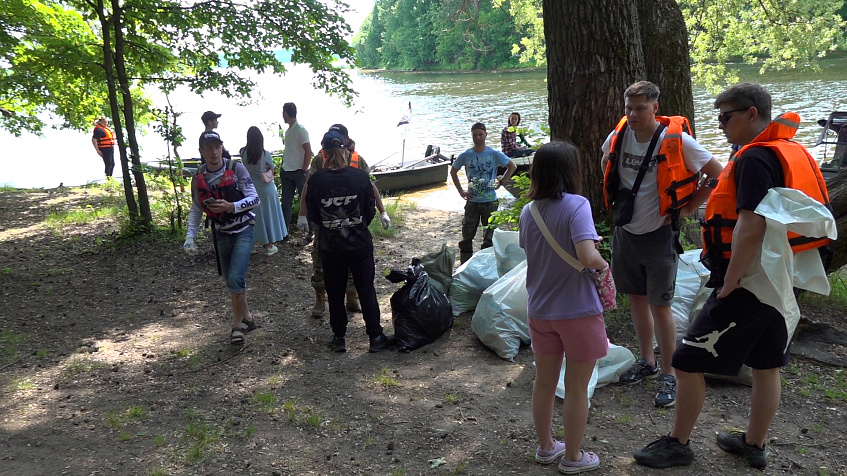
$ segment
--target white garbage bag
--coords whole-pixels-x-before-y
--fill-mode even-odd
[[[485,290],[476,308],[471,323],[472,329],[483,344],[490,348],[502,358],[512,361],[517,354],[522,344],[527,345],[530,341],[527,319],[526,262],[525,260],[499,279]]]
[[[519,232],[495,229],[492,240],[495,255],[497,262],[497,273],[500,278],[511,270],[521,262],[526,260],[526,254],[519,244]]]
[[[606,357],[598,360],[595,366],[590,379],[588,387],[588,391],[589,405],[595,389],[613,383],[618,382],[621,375],[627,371],[632,366],[635,361],[635,357],[631,351],[624,347],[610,344]],[[564,398],[565,390],[565,380],[566,366],[564,360],[556,391],[556,395],[561,398]]]
[[[453,316],[457,316],[465,312],[474,310],[484,290],[499,279],[493,247],[489,247],[476,253],[456,270],[453,275],[453,280],[449,289],[448,296],[452,305]]]

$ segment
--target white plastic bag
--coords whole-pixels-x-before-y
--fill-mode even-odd
[[[618,382],[621,375],[627,371],[635,361],[635,356],[627,348],[611,344],[610,343],[607,355],[602,359],[598,359],[591,376],[588,387],[588,391],[589,405],[595,389],[613,383]],[[556,391],[556,395],[561,398],[564,398],[565,386],[565,362],[563,361],[562,368]]]
[[[687,251],[679,256],[678,269],[677,269],[675,290],[671,309],[676,325],[677,342],[681,341],[687,330],[693,317],[692,311],[695,300],[702,290],[709,277],[710,273],[700,261],[701,249]]]
[[[496,281],[498,277],[493,246],[479,251],[457,269],[453,275],[453,280],[449,289],[448,296],[452,305],[453,316],[457,316],[465,312],[474,310],[484,290]]]
[[[492,240],[495,255],[497,263],[497,271],[499,278],[507,273],[520,263],[526,260],[526,253],[519,245],[519,232],[495,229]]]
[[[471,322],[472,329],[483,344],[490,348],[502,358],[512,360],[518,354],[521,344],[528,345],[530,341],[527,317],[526,262],[525,260],[485,290],[477,306]]]

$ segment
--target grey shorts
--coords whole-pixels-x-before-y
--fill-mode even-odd
[[[690,373],[711,373],[733,376],[737,375],[743,363],[756,370],[766,370],[786,366],[789,361],[788,337],[784,317],[774,308],[762,303],[748,290],[739,288],[723,299],[717,299],[715,291],[711,294],[704,306],[691,324],[682,342],[673,354],[672,367]]]
[[[612,239],[612,259],[611,268],[618,294],[647,295],[649,304],[670,306],[673,300],[678,261],[678,257],[674,247],[675,234],[670,225],[665,225],[654,231],[641,235],[629,233],[621,227],[616,227]]]

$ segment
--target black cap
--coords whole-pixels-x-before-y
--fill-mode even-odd
[[[472,131],[475,130],[480,129],[484,131],[486,131],[486,127],[483,123],[479,122],[478,122],[474,124],[471,129]]]
[[[321,147],[325,150],[343,148],[345,147],[345,139],[340,133],[336,131],[331,130],[325,134],[321,142]]]
[[[349,138],[348,130],[344,125],[340,124],[333,124],[329,129],[329,131],[335,131],[341,134],[345,138]]]
[[[214,119],[221,117],[221,114],[217,114],[211,111],[205,111],[201,117],[201,119],[204,124]]]
[[[200,137],[199,142],[199,146],[202,147],[208,142],[215,141],[222,144],[222,140],[219,135],[219,134],[213,131],[209,131],[203,133]]]

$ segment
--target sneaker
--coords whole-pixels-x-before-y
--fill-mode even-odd
[[[657,366],[652,366],[646,363],[645,359],[638,359],[629,370],[620,377],[619,381],[622,383],[635,383],[639,382],[645,378],[651,379],[657,377],[659,370]]]
[[[740,456],[743,461],[750,466],[759,469],[764,469],[767,464],[767,454],[764,449],[754,445],[750,445],[746,443],[746,433],[736,431],[728,433],[718,433],[717,438],[718,446],[725,451]]]
[[[564,455],[566,450],[565,443],[554,440],[554,448],[551,450],[544,450],[539,447],[536,450],[535,457],[535,461],[541,464],[549,464],[554,462],[558,458]]]
[[[661,469],[676,466],[686,466],[692,464],[694,457],[694,453],[688,444],[684,445],[679,442],[679,440],[668,435],[661,438],[649,444],[634,454],[634,459],[640,464],[648,467]]]
[[[395,336],[387,336],[381,333],[378,337],[370,339],[369,353],[374,353],[381,352],[388,349],[395,344]]]
[[[277,253],[278,252],[278,248],[274,245],[273,246],[272,244],[270,248],[265,248],[265,255],[270,256],[271,256]]]
[[[333,336],[327,344],[334,352],[346,352],[346,344],[344,336],[337,336],[333,335]]]
[[[674,376],[667,374],[662,374],[658,376],[658,390],[654,400],[656,406],[661,407],[671,407],[675,405],[676,391],[675,389],[676,385],[676,380]]]
[[[599,457],[595,453],[591,452],[582,451],[582,456],[581,460],[577,462],[573,462],[566,459],[562,458],[558,466],[559,472],[565,474],[575,474],[593,470],[598,468],[600,463]]]

